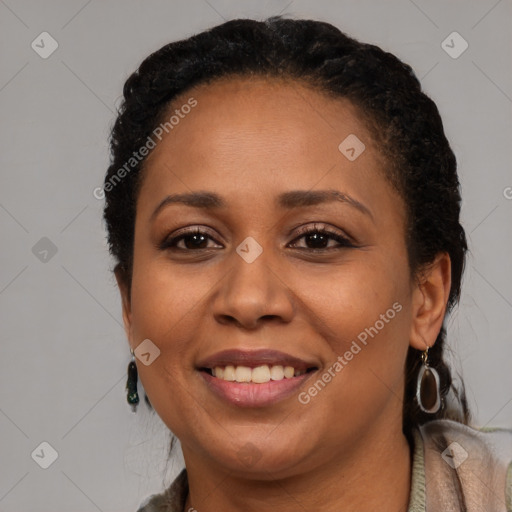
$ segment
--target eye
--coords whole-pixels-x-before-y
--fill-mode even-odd
[[[313,245],[313,247],[298,247],[301,249],[309,249],[313,251],[326,251],[348,247],[355,247],[348,238],[337,232],[329,230],[324,227],[318,228],[316,223],[313,227],[307,227],[299,230],[299,236],[294,241],[304,238],[307,244]],[[338,242],[338,246],[331,247],[327,247],[329,239]]]
[[[349,247],[355,247],[348,238],[339,233],[314,224],[314,226],[299,229],[298,235],[292,243],[304,238],[306,242],[307,247],[294,247],[296,248],[314,251],[326,251]],[[176,236],[165,239],[158,247],[162,250],[193,251],[211,249],[208,245],[209,240],[216,242],[207,232],[197,227],[181,231]],[[332,247],[327,247],[330,240],[336,241],[339,245]],[[181,246],[179,244],[183,242]]]
[[[207,247],[208,239],[213,240],[213,238],[206,232],[197,227],[192,229],[184,230],[176,236],[164,240],[160,246],[160,250],[170,249],[174,249],[182,251],[208,249],[212,247]],[[178,244],[183,241],[185,247],[178,246]]]

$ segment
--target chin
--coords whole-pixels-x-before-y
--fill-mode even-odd
[[[206,447],[210,457],[228,471],[232,471],[243,477],[262,480],[272,480],[279,476],[280,478],[290,476],[297,472],[300,465],[308,458],[304,444],[305,436],[293,443],[290,438],[286,438],[282,433],[271,440],[250,435],[245,437],[234,435],[226,444],[219,442],[215,444],[213,453],[211,444]],[[285,439],[287,444],[282,444]]]

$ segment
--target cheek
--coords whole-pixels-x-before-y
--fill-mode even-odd
[[[141,259],[135,267],[132,288],[132,318],[134,331],[139,342],[144,338],[154,339],[156,343],[162,344],[162,350],[171,339],[177,343],[181,341],[175,335],[188,320],[194,309],[200,307],[202,301],[213,283],[209,284],[207,276],[202,273],[201,278],[195,279],[188,273],[171,271],[169,264],[165,259]]]
[[[392,395],[399,396],[403,381],[404,364],[408,346],[410,296],[408,286],[407,272],[405,264],[400,271],[394,270],[387,264],[366,265],[353,263],[348,271],[340,271],[322,282],[317,282],[317,287],[304,288],[303,292],[315,314],[318,332],[328,343],[330,351],[325,372],[335,375],[326,388],[325,405],[332,402],[355,407],[359,410],[364,403],[370,411]]]
[[[378,322],[377,329],[383,333],[390,331],[392,324],[400,323],[404,313],[397,313],[396,309],[403,309],[410,299],[408,289],[405,271],[393,271],[387,262],[370,262],[370,257],[366,260],[361,258],[323,275],[318,274],[312,279],[304,279],[300,287],[303,303],[309,306],[319,326],[330,327],[329,341],[338,344],[341,351],[345,345]],[[398,302],[402,307],[393,309],[393,304]]]
[[[195,349],[190,339],[194,339],[197,322],[193,321],[208,291],[208,283],[203,279],[191,281],[190,276],[170,271],[168,263],[162,259],[144,260],[140,258],[134,266],[132,285],[132,333],[134,346],[148,339],[160,350],[157,358],[147,366],[138,361],[139,379],[153,406],[161,418],[172,431],[179,432],[181,427],[178,418],[185,417],[195,417],[197,410],[196,402],[191,400],[187,388],[187,381],[192,371],[190,351]]]
[[[185,382],[193,372],[191,352],[195,348],[191,340],[195,338],[198,327],[197,314],[208,293],[209,285],[205,279],[192,280],[183,273],[170,272],[168,263],[164,260],[142,261],[142,258],[134,268],[132,287],[132,336],[135,347],[148,338],[157,348],[158,357],[149,365],[138,364],[140,379],[154,407],[163,418],[168,414],[173,417],[173,409],[178,406],[170,398],[170,393],[186,388]]]

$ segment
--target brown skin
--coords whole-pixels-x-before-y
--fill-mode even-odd
[[[224,511],[310,510],[405,511],[409,500],[411,467],[409,446],[402,432],[402,408],[405,360],[409,344],[420,350],[433,345],[442,325],[450,287],[450,262],[447,254],[440,254],[429,270],[411,280],[405,242],[405,204],[384,176],[384,159],[353,105],[345,99],[332,99],[311,88],[290,82],[234,78],[196,87],[174,102],[173,110],[193,96],[199,104],[159,143],[147,160],[143,185],[137,203],[131,302],[121,273],[116,273],[123,300],[123,316],[129,341],[133,350],[147,337],[160,348],[161,354],[149,367],[136,361],[143,386],[159,416],[181,441],[191,489],[187,504],[201,512]],[[397,302],[404,308],[305,406],[294,396],[265,408],[247,409],[228,404],[209,391],[196,367],[199,360],[225,349],[276,349],[315,363],[318,368],[299,391],[308,390],[364,330]],[[334,189],[354,197],[370,210],[372,217],[338,201],[288,210],[276,207],[274,198],[284,191]],[[208,211],[183,205],[169,205],[150,223],[150,214],[167,194],[197,191],[214,191],[227,200],[228,208]],[[314,223],[351,238],[356,246],[315,253],[308,238],[297,234],[298,227],[313,227]],[[189,252],[157,249],[158,244],[182,228],[197,226],[209,236],[204,249],[195,249],[192,237],[177,244]],[[366,149],[353,163],[339,152],[338,146],[351,132],[364,142]],[[250,265],[236,253],[236,247],[249,235],[263,247],[263,253]],[[238,456],[252,446],[256,462],[248,465]],[[328,247],[338,247],[338,241],[328,237]]]

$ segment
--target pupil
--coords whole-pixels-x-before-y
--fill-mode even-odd
[[[319,233],[315,233],[307,236],[307,242],[308,242],[312,241],[313,243],[314,248],[323,248],[325,245],[325,237],[323,234]],[[319,240],[320,241],[319,245],[315,245],[315,241],[318,244]]]
[[[201,245],[205,241],[206,237],[202,235],[198,234],[190,235],[190,236],[186,238],[190,241],[192,238],[194,241],[191,245],[194,247],[199,248],[197,247],[202,248]],[[188,245],[190,244],[185,244]]]

